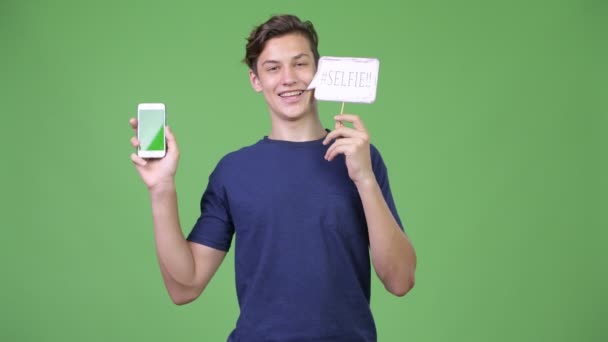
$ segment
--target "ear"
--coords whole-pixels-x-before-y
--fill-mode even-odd
[[[250,69],[249,72],[249,76],[252,87],[256,92],[261,92],[262,90],[262,86],[258,76]]]

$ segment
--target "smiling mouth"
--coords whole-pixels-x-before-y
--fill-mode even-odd
[[[305,91],[301,90],[293,90],[295,91],[290,91],[284,92],[277,94],[281,97],[292,97],[301,95]]]

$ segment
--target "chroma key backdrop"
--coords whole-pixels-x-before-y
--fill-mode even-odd
[[[138,102],[165,102],[168,120],[182,152],[176,180],[182,230],[188,234],[199,214],[199,202],[211,171],[223,155],[255,142],[269,133],[270,120],[263,96],[252,91],[243,59],[245,40],[251,29],[273,14],[292,13],[313,22],[319,34],[321,56],[377,58],[380,62],[376,100],[371,104],[346,103],[343,112],[360,115],[386,162],[396,205],[418,257],[415,288],[402,299],[388,294],[373,272],[371,303],[380,342],[524,342],[608,341],[608,198],[608,118],[608,2],[600,0],[428,1],[258,1],[250,2],[160,1],[31,1],[1,0],[0,5],[0,101],[2,121],[2,236],[0,240],[0,341],[225,341],[239,314],[234,281],[233,248],[201,297],[189,305],[175,307],[166,293],[156,260],[149,196],[130,160],[132,131],[127,121],[136,114]],[[322,124],[333,130],[333,115],[340,112],[341,102],[319,103]]]

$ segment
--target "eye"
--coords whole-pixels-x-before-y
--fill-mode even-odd
[[[268,70],[266,71],[270,72],[277,71],[279,67],[277,66],[273,66],[266,69]]]
[[[295,65],[299,67],[307,66],[309,64],[302,62],[298,63]]]

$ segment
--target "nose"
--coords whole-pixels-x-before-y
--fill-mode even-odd
[[[281,82],[282,80],[283,85],[291,85],[295,83],[297,79],[294,68],[290,66],[283,68],[282,77]]]

